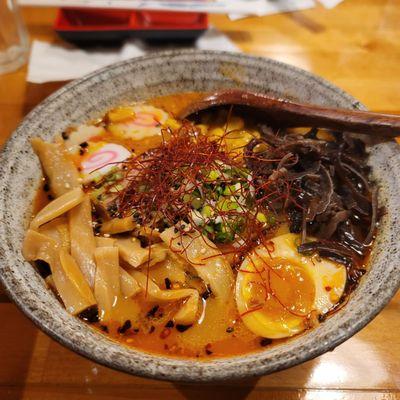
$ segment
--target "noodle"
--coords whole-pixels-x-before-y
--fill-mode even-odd
[[[158,286],[152,281],[148,281],[147,277],[143,273],[136,271],[132,271],[131,273],[143,290],[147,290],[148,295],[152,298],[164,302],[168,302],[187,298],[187,300],[180,309],[174,318],[177,323],[184,324],[192,324],[195,320],[197,314],[198,308],[199,294],[196,290],[192,289],[164,290],[160,290]]]
[[[43,193],[50,202],[36,209],[27,231],[22,250],[25,260],[32,262],[49,287],[61,300],[67,310],[121,343],[143,350],[169,356],[197,358],[230,356],[249,353],[313,327],[337,310],[366,271],[365,265],[382,211],[379,207],[376,187],[368,178],[367,154],[361,141],[346,133],[329,132],[322,136],[316,127],[305,133],[280,127],[268,127],[254,114],[250,118],[239,109],[227,108],[199,113],[194,123],[188,120],[177,121],[169,111],[186,107],[191,95],[182,94],[154,100],[156,104],[137,103],[112,109],[101,119],[68,129],[51,144],[38,138],[32,139],[32,145],[40,160],[44,176]]]
[[[78,171],[71,160],[69,160],[65,152],[64,146],[60,143],[47,143],[38,138],[32,138],[31,143],[33,148],[39,157],[45,174],[48,178],[51,184],[51,189],[54,195],[57,197],[62,195],[74,188],[80,187]]]
[[[23,255],[28,261],[43,260],[49,264],[52,274],[54,284],[68,312],[75,315],[96,304],[96,301],[90,288],[87,284],[80,270],[77,266],[74,260],[64,249],[60,249],[56,242],[52,239],[30,229],[25,238],[23,248]]]
[[[98,303],[99,317],[101,321],[108,321],[113,319],[113,311],[121,295],[118,254],[118,249],[115,247],[100,247],[95,250],[95,256],[97,267],[94,290],[96,299]]]
[[[126,271],[121,267],[119,268],[120,274],[120,285],[122,294],[125,298],[129,298],[134,296],[140,292],[141,288],[133,277]],[[114,247],[115,240],[110,238],[100,237],[96,237],[96,243],[97,247]]]
[[[70,210],[75,207],[82,202],[84,198],[84,194],[80,187],[72,190],[65,193],[45,206],[35,217],[31,222],[30,227],[31,229],[36,230],[42,225],[62,215]]]
[[[90,287],[93,287],[96,269],[96,265],[94,259],[94,254],[96,247],[95,239],[93,231],[91,209],[91,204],[89,199],[87,196],[80,204],[69,212],[69,226],[71,242],[71,254],[77,262]]]
[[[205,237],[197,234],[190,234],[182,235],[174,233],[174,228],[168,228],[161,235],[162,240],[177,254],[184,258],[188,263],[192,265],[202,280],[211,287],[212,292],[220,302],[225,302],[231,295],[234,279],[231,268],[226,260],[216,246]]]
[[[126,217],[124,218],[115,218],[109,221],[104,222],[100,228],[100,232],[103,234],[115,234],[132,231],[136,226],[135,222],[133,221],[132,217]]]
[[[115,243],[118,248],[120,252],[120,257],[125,261],[132,267],[137,268],[145,263],[148,267],[156,264],[164,260],[167,255],[168,249],[158,244],[150,246],[150,250],[142,247],[139,240],[135,238],[125,238],[121,239],[117,239]]]
[[[56,241],[59,246],[63,248],[70,254],[70,235],[69,231],[68,222],[65,217],[60,217],[55,219],[41,226],[38,230],[38,232]]]

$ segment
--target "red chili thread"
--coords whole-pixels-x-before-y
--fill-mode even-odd
[[[218,184],[230,185],[240,183],[240,187],[232,195],[240,193],[244,198],[253,197],[253,203],[251,207],[239,205],[238,209],[223,211],[211,206],[208,198],[203,198],[204,204],[212,207],[214,214],[213,218],[221,217],[223,224],[229,225],[230,221],[244,220],[242,230],[236,233],[236,243],[240,243],[235,249],[227,251],[223,254],[234,254],[234,259],[239,262],[251,251],[260,244],[265,242],[268,231],[263,223],[257,220],[257,212],[280,215],[278,211],[292,203],[299,207],[291,194],[299,189],[294,187],[283,175],[273,180],[250,175],[230,177],[223,170],[236,170],[247,174],[242,158],[237,151],[227,151],[224,141],[232,131],[228,131],[230,112],[223,136],[216,141],[202,134],[196,126],[186,120],[178,130],[162,129],[162,145],[140,155],[132,157],[123,163],[123,178],[112,184],[105,187],[106,193],[113,193],[118,217],[133,215],[141,225],[157,230],[157,224],[162,218],[168,226],[176,226],[177,236],[171,241],[170,246],[181,242],[180,250],[173,250],[187,257],[187,250],[193,241],[200,237],[205,241],[203,227],[211,221],[212,217],[202,217],[201,224],[193,222],[191,202],[184,202],[185,195],[191,195],[195,188],[201,188],[215,181],[207,177],[207,172],[218,171]],[[253,158],[273,163],[281,160],[285,155],[283,154],[268,160],[260,156],[252,155]],[[190,232],[191,240],[184,245],[182,240]],[[147,278],[149,273],[151,246],[147,266]],[[205,257],[202,261],[213,257]]]

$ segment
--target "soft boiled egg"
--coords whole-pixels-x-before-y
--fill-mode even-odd
[[[238,272],[235,291],[236,302],[238,310],[244,323],[253,333],[266,338],[276,339],[292,336],[307,328],[307,318],[313,311],[319,314],[324,314],[337,303],[344,291],[346,280],[346,269],[344,265],[313,255],[308,256],[298,253],[297,249],[300,239],[299,235],[289,233],[272,238],[265,246],[259,246],[245,258]]]
[[[128,106],[122,106],[112,110],[107,115],[109,122],[107,128],[114,136],[124,139],[140,140],[150,136],[160,135],[163,128],[167,127],[176,128],[179,126],[178,122],[171,117],[168,113],[163,110],[150,105],[138,104]]]

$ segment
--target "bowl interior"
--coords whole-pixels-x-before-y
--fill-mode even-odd
[[[39,163],[29,144],[29,138],[37,136],[50,141],[54,134],[73,124],[82,123],[101,114],[110,107],[129,101],[142,100],[157,96],[186,91],[207,91],[216,89],[237,87],[270,94],[278,97],[330,106],[349,108],[362,108],[359,102],[322,79],[290,66],[270,60],[219,52],[177,51],[144,57],[113,65],[66,86],[51,96],[28,115],[5,146],[0,165],[0,219],[0,278],[12,299],[41,328],[60,342],[75,351],[105,365],[141,376],[181,381],[207,381],[246,377],[270,373],[299,363],[334,348],[368,323],[389,300],[399,286],[400,278],[398,262],[400,250],[398,238],[400,230],[397,220],[399,212],[400,155],[394,142],[371,147],[370,162],[374,176],[380,186],[380,199],[386,210],[370,261],[371,268],[345,307],[317,328],[286,343],[260,353],[208,362],[178,360],[148,354],[121,346],[94,331],[81,321],[69,315],[48,289],[29,263],[24,262],[20,250],[32,202],[41,174]]]

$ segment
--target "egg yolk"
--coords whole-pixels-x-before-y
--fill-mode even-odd
[[[287,312],[303,316],[308,314],[312,308],[315,296],[315,289],[313,280],[303,267],[290,261],[275,259],[269,265],[272,270],[270,274],[270,282],[271,290],[274,295],[275,303],[279,303]]]
[[[172,120],[169,116],[169,114],[163,110],[155,107],[143,104],[139,104],[131,106],[122,107],[112,110],[107,114],[109,122],[107,129],[116,137],[124,139],[141,139],[155,135],[160,135],[162,126],[166,124],[168,120]]]
[[[237,288],[237,303],[244,322],[250,330],[261,336],[272,338],[291,336],[303,330],[305,317],[312,311],[316,292],[313,279],[302,265],[292,261],[278,258],[268,259],[258,256],[254,256],[244,262],[239,272],[241,281]]]

